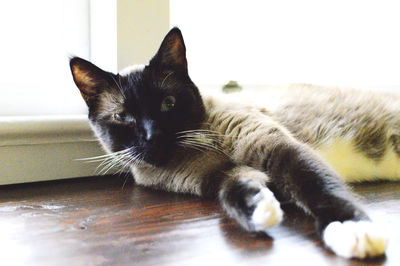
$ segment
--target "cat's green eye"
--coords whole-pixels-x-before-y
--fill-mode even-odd
[[[161,107],[161,112],[167,112],[171,110],[175,107],[175,104],[176,100],[174,96],[166,96],[162,102]]]
[[[123,112],[121,113],[115,113],[113,116],[114,119],[119,122],[126,124],[131,124],[135,123],[136,120],[135,119],[132,115],[127,114]]]

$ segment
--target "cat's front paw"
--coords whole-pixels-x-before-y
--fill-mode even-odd
[[[326,246],[338,255],[348,258],[363,258],[380,256],[384,254],[388,243],[388,238],[384,232],[375,224],[369,221],[348,221],[342,222],[336,221],[330,223],[323,232],[323,240]]]
[[[278,201],[270,190],[266,188],[262,188],[259,193],[253,196],[252,203],[256,206],[251,216],[251,221],[254,227],[255,231],[264,231],[269,228],[279,224],[283,218],[283,211],[281,210],[279,201]]]

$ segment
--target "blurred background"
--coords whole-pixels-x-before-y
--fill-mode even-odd
[[[106,70],[116,72],[131,64],[146,64],[156,51],[162,39],[169,29],[174,26],[180,27],[185,38],[190,74],[193,80],[199,87],[220,86],[233,79],[245,86],[285,85],[291,83],[308,83],[394,91],[400,89],[400,29],[399,2],[394,0],[338,0],[334,1],[316,0],[286,0],[274,1],[248,0],[244,1],[212,0],[137,0],[133,1],[123,0],[12,0],[0,2],[0,24],[1,30],[0,61],[0,116],[41,115],[65,115],[86,113],[86,108],[72,80],[68,65],[68,56],[75,55],[88,59]]]

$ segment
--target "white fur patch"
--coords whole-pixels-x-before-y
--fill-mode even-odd
[[[358,258],[375,257],[384,254],[389,240],[383,230],[373,223],[368,221],[346,221],[342,223],[338,221],[330,223],[323,232],[323,240],[326,246],[338,255],[347,258]]]
[[[256,207],[252,215],[251,220],[254,226],[256,231],[264,231],[268,228],[272,227],[279,224],[282,220],[283,216],[283,212],[280,207],[280,204],[269,189],[263,188],[253,198],[254,202],[256,202]]]

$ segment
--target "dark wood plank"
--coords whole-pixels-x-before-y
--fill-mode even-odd
[[[153,190],[137,186],[130,182],[124,185],[124,178],[110,176],[0,187],[0,248],[2,265],[252,265],[361,265],[360,261],[339,258],[323,248],[313,228],[313,221],[291,207],[286,207],[286,221],[281,225],[270,230],[268,235],[255,235],[244,232],[233,222],[222,214],[218,205],[213,200],[204,200],[188,195],[181,195]],[[354,186],[355,193],[361,196],[367,210],[380,222],[384,223],[392,237],[386,257],[361,262],[365,265],[400,265],[400,229],[400,183],[374,183]]]

